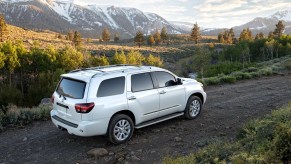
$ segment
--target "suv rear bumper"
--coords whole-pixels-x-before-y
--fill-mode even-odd
[[[59,113],[55,110],[51,110],[50,115],[51,113],[51,119],[54,124],[59,128],[62,128],[67,130],[69,134],[73,134],[79,136],[88,136],[105,135],[107,132],[108,123],[110,118],[108,118],[100,119],[96,121],[80,121],[78,124],[70,122],[62,118],[58,117],[57,113]]]

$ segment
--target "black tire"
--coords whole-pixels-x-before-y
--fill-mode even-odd
[[[200,112],[201,114],[202,106],[202,102],[200,98],[196,96],[191,96],[188,100],[185,110],[184,114],[185,118],[190,119],[194,119],[199,116]]]
[[[127,142],[132,136],[134,129],[134,125],[132,120],[129,116],[122,114],[116,114],[111,120],[109,124],[108,131],[108,138],[111,143],[116,144],[121,144]],[[114,131],[115,130],[117,131]]]

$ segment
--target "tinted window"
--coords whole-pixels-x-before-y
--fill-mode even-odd
[[[153,83],[151,77],[149,73],[143,73],[139,74],[136,74],[131,76],[131,82],[132,88],[132,92],[136,92],[140,91],[149,90],[154,88],[153,85]]]
[[[102,81],[100,85],[97,93],[97,97],[103,97],[117,95],[122,94],[124,93],[125,81],[125,77],[119,77],[115,78],[109,79]]]
[[[63,78],[60,83],[57,89],[57,93],[63,95],[63,96],[72,98],[77,99],[82,99],[84,95],[86,84],[85,82],[81,81],[75,80],[64,78]]]
[[[175,85],[175,81],[176,81],[174,76],[169,73],[165,72],[156,72],[154,73],[156,78],[157,78],[159,87],[166,87]]]

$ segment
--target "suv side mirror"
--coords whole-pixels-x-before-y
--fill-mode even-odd
[[[183,83],[181,78],[177,78],[177,85],[182,85]]]

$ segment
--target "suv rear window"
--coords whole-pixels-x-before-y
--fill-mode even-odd
[[[98,88],[97,97],[105,97],[110,96],[123,94],[124,93],[125,83],[125,77],[123,76],[124,77],[120,77],[109,79],[102,81]]]
[[[62,79],[56,91],[57,91],[57,93],[62,95],[66,97],[77,99],[82,99],[84,96],[85,89],[86,85],[86,83],[82,81],[71,79],[66,78],[62,78]]]

